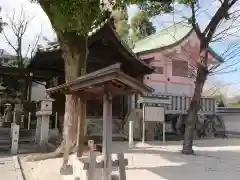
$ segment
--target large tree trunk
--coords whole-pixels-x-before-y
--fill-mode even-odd
[[[59,38],[61,46],[63,53],[63,57],[65,64],[65,81],[68,82],[74,80],[80,76],[86,74],[86,62],[88,53],[87,44],[87,37],[80,37],[75,34],[70,33],[65,36]],[[80,111],[79,96],[71,94],[73,95],[66,95],[65,106],[64,124],[63,131],[63,141],[62,145],[64,149],[63,166],[66,166],[68,161],[70,152],[77,146],[82,146],[84,138],[82,137],[78,137],[81,141],[77,143],[77,137],[78,123],[80,123],[80,130],[84,129],[84,119],[79,119],[79,113],[85,113]],[[80,135],[84,136],[84,133],[80,133]]]
[[[77,130],[84,130],[84,119],[79,118],[80,106],[79,96],[72,94],[70,95],[66,95],[65,106],[64,122],[63,129],[63,140],[60,146],[56,150],[55,152],[38,156],[30,157],[25,160],[40,160],[57,157],[61,156],[63,153],[63,167],[66,167],[69,158],[69,154],[77,149],[77,145],[83,147],[84,135],[83,131],[79,133],[80,135],[77,140]],[[60,44],[62,51],[62,56],[64,60],[65,64],[65,81],[68,82],[74,80],[80,76],[86,74],[86,62],[88,53],[87,42],[87,36],[79,36],[74,33],[65,33],[58,36],[59,38]],[[82,106],[86,106],[85,100]],[[78,123],[82,123],[78,127]],[[80,108],[85,110],[87,108]]]
[[[207,78],[208,72],[207,66],[203,66],[205,65],[199,63],[197,66],[197,74],[195,83],[195,87],[194,92],[190,105],[189,109],[188,114],[185,120],[185,129],[183,145],[182,153],[185,154],[194,154],[193,148],[192,148],[194,136],[195,127],[197,122],[197,114],[200,108],[200,103],[203,87]],[[207,54],[204,58],[204,61],[207,62]]]

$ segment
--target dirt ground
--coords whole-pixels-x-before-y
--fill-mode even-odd
[[[127,142],[113,142],[113,152],[124,152],[124,156],[128,159],[128,164],[126,171],[127,180],[147,180],[145,179],[154,180],[215,180],[213,179],[222,180],[239,180],[240,174],[240,139],[213,139],[211,140],[201,140],[195,141],[194,149],[197,155],[193,156],[182,155],[180,152],[182,142],[167,142],[163,144],[160,142],[147,142],[144,145],[140,143],[136,144],[135,148],[129,149]],[[60,168],[62,161],[60,158],[36,162],[22,162],[23,169],[27,180],[58,180],[62,179],[60,172]],[[113,159],[115,155],[113,154]]]

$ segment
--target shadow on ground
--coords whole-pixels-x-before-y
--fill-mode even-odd
[[[126,157],[134,156],[134,159],[131,163],[131,159],[127,171],[127,176],[131,174],[134,170],[141,177],[145,174],[150,180],[152,175],[154,180],[211,180],[215,179],[220,180],[229,180],[230,176],[232,180],[238,180],[240,175],[240,140],[205,140],[203,141],[196,141],[194,147],[196,155],[184,155],[180,153],[181,143],[171,143],[167,145],[156,145],[156,143],[151,143],[155,145],[148,144],[148,147],[142,147],[131,149],[122,149]],[[133,177],[133,180],[139,180],[144,178]],[[141,161],[140,158],[144,158]]]

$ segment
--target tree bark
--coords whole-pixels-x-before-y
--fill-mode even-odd
[[[194,151],[192,147],[193,143],[194,134],[195,128],[197,121],[197,114],[200,108],[200,103],[203,87],[207,78],[208,72],[207,66],[204,66],[202,63],[198,63],[197,68],[197,74],[195,84],[194,94],[191,101],[189,109],[188,114],[185,120],[185,129],[183,145],[182,152],[184,154],[194,154]],[[208,62],[207,61],[208,56],[206,55],[204,55],[203,60],[204,62]],[[206,50],[205,54],[208,52]]]
[[[70,152],[76,151],[77,145],[83,148],[84,140],[84,132],[80,132],[79,140],[77,143],[77,136],[78,124],[81,123],[79,129],[84,131],[84,120],[82,120],[79,123],[78,120],[80,110],[79,96],[72,94],[70,95],[66,95],[65,106],[65,110],[63,128],[63,140],[60,146],[56,150],[55,152],[43,155],[31,157],[24,159],[28,161],[41,160],[50,158],[59,157],[63,154],[63,168],[67,166]],[[87,42],[87,36],[79,36],[73,33],[66,33],[58,35],[58,39],[59,37],[60,44],[62,51],[62,56],[64,60],[65,64],[65,81],[68,82],[74,80],[80,76],[86,74],[86,62],[88,53]],[[85,111],[86,103],[83,103],[81,109]],[[80,112],[85,113],[86,112]]]
[[[78,36],[75,34],[70,33],[66,33],[61,36],[61,34],[59,39],[63,54],[63,58],[65,63],[65,81],[68,82],[74,80],[80,76],[86,74],[86,62],[88,53],[87,44],[87,36]],[[63,144],[64,148],[63,167],[66,166],[71,152],[77,145],[81,147],[83,144],[83,137],[78,137],[80,140],[77,144],[78,127],[78,123],[80,123],[80,130],[84,129],[84,123],[78,122],[79,113],[86,113],[79,111],[80,107],[85,106],[84,102],[81,106],[79,103],[79,96],[71,94],[73,95],[66,95],[65,106],[64,124],[63,131]],[[84,136],[84,133],[80,133],[81,136]],[[86,108],[80,108],[85,109]]]

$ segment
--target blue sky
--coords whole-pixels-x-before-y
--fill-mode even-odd
[[[4,18],[8,15],[13,15],[13,9],[18,10],[23,6],[29,18],[34,17],[30,24],[26,35],[24,39],[24,47],[28,48],[28,45],[32,43],[37,35],[41,34],[42,37],[46,37],[50,40],[55,38],[54,32],[52,30],[51,25],[47,17],[42,10],[37,4],[32,4],[27,0],[0,0],[0,5],[2,8],[1,14]],[[169,26],[178,21],[183,20],[182,16],[188,16],[189,12],[187,8],[183,6],[177,5],[175,11],[175,13],[167,14],[153,18],[152,20],[158,31]],[[197,20],[201,28],[205,27],[209,21],[209,20],[219,6],[219,0],[199,0],[201,9],[197,12],[198,16]],[[228,86],[228,94],[234,94],[238,89],[240,94],[240,84],[238,83],[240,74],[240,71],[231,73],[218,75],[209,78],[214,80],[215,84],[223,85],[236,83],[234,85]],[[229,37],[218,43],[214,43],[212,46],[217,53],[221,55],[225,51],[229,44],[236,43],[240,45],[240,42],[238,36],[236,37]],[[5,49],[11,53],[13,53],[12,49],[9,46],[4,39],[3,35],[0,35],[0,48]],[[5,31],[10,40],[14,42],[15,41],[14,36],[11,32],[10,27],[6,27]],[[139,9],[135,6],[131,6],[128,10],[129,16],[132,17]],[[234,68],[235,69],[240,69],[240,63],[239,63],[234,66],[224,71],[229,71]],[[236,62],[240,61],[240,55],[231,61]],[[227,26],[227,22],[221,27],[219,27],[219,31],[220,30]],[[240,9],[240,4],[236,4],[235,9]],[[44,40],[41,37],[40,43],[44,44]],[[222,67],[230,65],[230,60],[229,63],[227,63]],[[237,29],[236,35],[240,34]]]
[[[224,90],[227,89],[229,97],[230,96],[240,92],[240,78],[239,80],[240,72],[240,54],[236,53],[234,54],[239,54],[233,58],[230,59],[229,60],[230,55],[226,56],[226,50],[231,46],[236,45],[235,48],[240,47],[240,39],[238,35],[240,34],[240,29],[237,27],[230,29],[229,32],[235,32],[236,36],[229,36],[217,42],[212,43],[211,46],[215,52],[227,59],[229,59],[226,63],[223,64],[218,68],[222,70],[218,72],[213,76],[209,77],[210,80],[215,83],[219,86],[224,85]],[[165,14],[160,16],[154,17],[152,21],[158,31],[171,25],[175,22],[183,21],[185,19],[182,17],[188,17],[190,12],[188,8],[182,5],[177,5],[174,13]],[[201,29],[203,30],[209,22],[213,14],[215,13],[219,6],[219,2],[215,0],[200,0],[198,5],[202,8],[197,12],[197,21]],[[137,6],[132,6],[129,10],[129,15],[131,16],[135,14],[138,10]],[[229,22],[224,22],[218,29],[217,33],[225,29],[229,26]],[[240,4],[235,5],[235,9],[240,9]],[[236,22],[240,24],[240,21]],[[234,66],[230,65],[234,63]],[[218,36],[217,38],[222,36]]]

